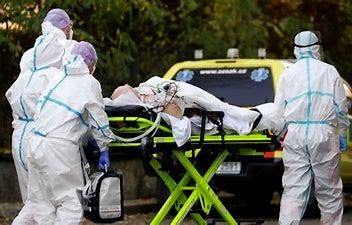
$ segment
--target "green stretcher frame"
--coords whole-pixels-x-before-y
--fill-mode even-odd
[[[189,214],[194,221],[199,225],[207,225],[207,219],[201,215],[208,215],[214,207],[225,222],[230,225],[236,225],[238,224],[209,185],[209,183],[224,160],[230,154],[226,149],[226,145],[235,145],[237,146],[249,144],[267,144],[271,142],[270,138],[263,134],[255,133],[248,135],[206,135],[202,138],[197,135],[191,137],[188,143],[192,149],[186,150],[175,147],[175,142],[170,128],[162,125],[158,125],[158,130],[165,135],[152,137],[152,149],[161,148],[166,148],[170,149],[172,158],[176,160],[181,164],[185,171],[182,177],[177,183],[167,171],[163,170],[157,152],[150,154],[149,161],[150,165],[166,186],[170,190],[170,194],[166,201],[150,223],[152,225],[160,225],[169,213],[173,205],[177,212],[176,216],[172,220],[171,225],[181,224],[185,217]],[[196,146],[199,147],[199,140],[202,140],[202,145],[218,146],[217,156],[211,163],[204,175],[199,172],[190,158],[194,154]],[[130,122],[135,123],[138,121],[139,126],[129,127],[122,127],[118,129],[118,133],[138,135],[150,127],[154,122],[145,118],[137,117],[109,117],[110,123],[119,122],[129,123]],[[142,148],[142,142],[125,143],[121,142],[112,142],[109,147],[125,147]],[[198,200],[203,213],[196,213],[191,211],[192,207]],[[197,153],[203,149],[197,148]],[[189,154],[190,150],[194,153]]]
[[[210,166],[204,176],[199,173],[196,168],[182,151],[178,150],[173,150],[172,153],[175,157],[182,165],[185,168],[186,172],[183,176],[178,184],[173,179],[167,172],[160,170],[161,166],[155,158],[151,159],[150,164],[162,180],[170,190],[170,195],[160,210],[153,219],[150,224],[153,225],[160,225],[174,204],[176,211],[178,212],[170,224],[173,225],[180,224],[187,215],[196,201],[199,201],[202,209],[205,214],[209,215],[212,205],[229,225],[237,225],[237,223],[220,200],[216,194],[208,184],[221,164],[225,159],[229,153],[227,150],[222,150]],[[200,225],[206,225],[208,221],[199,214],[195,213],[191,213],[191,217]],[[186,190],[193,192],[188,197],[182,192]],[[191,180],[191,179],[195,181],[194,185],[187,186]]]

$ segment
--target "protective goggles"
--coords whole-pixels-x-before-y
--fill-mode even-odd
[[[308,45],[299,45],[295,43],[294,42],[294,47],[303,48],[312,46],[317,45],[321,45],[323,44],[319,41],[316,42]]]

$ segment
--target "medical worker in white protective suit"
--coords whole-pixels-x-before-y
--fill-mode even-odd
[[[64,64],[63,70],[52,79],[40,99],[36,109],[33,128],[34,135],[32,139],[29,151],[28,166],[29,179],[28,190],[28,203],[34,208],[34,219],[37,224],[58,224],[69,225],[80,224],[83,214],[82,208],[77,190],[81,190],[83,186],[83,176],[79,148],[89,128],[100,149],[99,170],[109,166],[109,154],[108,145],[113,139],[113,135],[109,128],[108,118],[104,110],[103,99],[99,82],[92,76],[97,60],[96,52],[93,46],[87,42],[82,41],[75,44],[71,52],[72,56]]]
[[[347,109],[346,98],[341,78],[334,67],[320,60],[320,41],[314,33],[309,31],[303,31],[294,37],[294,53],[298,61],[282,74],[275,101],[287,125],[287,133],[283,143],[284,150],[283,155],[284,168],[283,183],[284,190],[281,201],[279,225],[294,225],[299,224],[309,200],[312,186],[314,181],[314,194],[321,212],[321,225],[340,225],[343,213],[342,192],[342,184],[340,176],[340,151],[347,148],[346,133],[349,122],[346,115]]]
[[[27,186],[28,178],[26,156],[28,151],[29,143],[33,121],[34,111],[37,101],[51,78],[58,72],[62,65],[62,60],[69,45],[67,44],[68,30],[70,30],[70,20],[66,12],[61,9],[54,9],[49,11],[42,24],[42,35],[37,38],[34,47],[24,53],[21,60],[20,65],[21,72],[19,76],[6,93],[6,96],[13,110],[13,119],[12,152],[14,160],[22,198],[24,203],[27,198]],[[29,209],[25,207],[15,219],[13,224],[32,224]]]
[[[66,50],[63,58],[69,57],[69,53],[73,46],[78,41],[73,40],[73,34],[72,23],[68,15],[64,10],[59,8],[56,8],[49,11],[44,19],[43,23],[41,24],[42,30],[42,34],[48,33],[52,33],[57,37],[59,42],[64,45]],[[34,47],[29,49],[22,55],[20,63],[20,67],[21,71],[24,71],[32,68],[33,62],[33,55]],[[58,29],[52,29],[52,25],[53,26]],[[50,22],[51,26],[47,24]],[[65,36],[62,35],[63,32]],[[61,32],[58,32],[59,29]]]

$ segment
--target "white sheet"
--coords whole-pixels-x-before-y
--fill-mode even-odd
[[[259,105],[254,108],[258,109],[261,112],[263,116],[258,125],[255,129],[255,131],[259,131],[267,129],[271,129],[274,133],[275,135],[279,135],[282,131],[284,128],[285,123],[283,118],[278,115],[277,112],[276,108],[274,103],[267,103],[265,104]]]
[[[176,83],[180,90],[177,92],[177,96],[182,99],[185,104],[185,108],[202,108],[208,111],[223,111],[225,115],[223,120],[224,128],[233,130],[240,134],[247,134],[251,131],[253,124],[255,120],[258,117],[259,113],[248,109],[239,107],[223,102],[217,98],[213,95],[195,86],[187,83],[164,79],[156,76],[155,76],[144,82],[150,87],[160,87],[161,84],[167,84],[171,82]]]
[[[184,116],[180,119],[165,113],[161,113],[162,118],[166,121],[167,124],[171,126],[174,139],[176,143],[179,147],[186,143],[189,138],[190,138],[191,134],[191,125],[190,120],[186,117]]]

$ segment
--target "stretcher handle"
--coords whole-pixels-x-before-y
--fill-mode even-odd
[[[200,110],[202,119],[201,124],[200,136],[199,147],[201,147],[204,142],[205,134],[205,126],[207,118],[213,122],[218,125],[218,129],[222,137],[223,143],[224,141],[223,122],[224,112],[220,111],[208,111],[201,109]],[[214,115],[221,121],[219,122],[216,120],[215,122]]]
[[[204,141],[205,130],[205,126],[206,122],[207,114],[205,110],[201,110],[202,121],[201,122],[201,129],[200,134],[199,147],[201,147]]]
[[[251,129],[251,132],[257,127],[260,121],[263,116],[261,112],[257,109],[255,108],[251,108],[253,109],[249,109],[251,110],[259,113],[258,117],[257,117],[253,123],[253,125]]]

